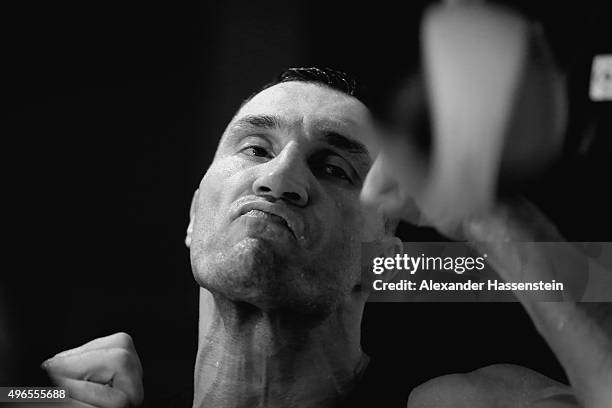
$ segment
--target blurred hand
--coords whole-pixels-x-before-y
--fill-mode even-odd
[[[142,380],[143,370],[131,337],[125,333],[116,333],[109,336],[95,339],[79,347],[62,352],[42,363],[41,367],[46,370],[50,378],[59,386],[66,388],[72,400],[70,406],[75,408],[84,407],[120,408],[139,405],[143,403],[144,395]]]

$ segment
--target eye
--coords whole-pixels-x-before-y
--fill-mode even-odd
[[[248,156],[255,157],[271,158],[271,155],[267,149],[261,146],[255,145],[250,145],[245,147],[240,151],[244,154]]]
[[[350,184],[354,184],[352,176],[354,174],[349,163],[347,162],[341,157],[334,153],[326,152],[322,152],[316,155],[311,159],[310,163],[313,173],[317,177],[318,177],[334,181],[346,182]]]
[[[347,173],[340,167],[336,166],[332,164],[326,164],[322,167],[326,175],[330,177],[346,180],[346,181],[351,182],[351,180]]]

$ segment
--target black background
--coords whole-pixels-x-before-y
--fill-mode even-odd
[[[192,279],[184,239],[191,196],[212,157],[219,136],[241,100],[288,66],[318,65],[347,70],[366,80],[384,98],[403,74],[417,66],[420,2],[403,9],[383,3],[356,5],[318,1],[249,3],[229,0],[222,2],[22,2],[2,5],[2,133],[4,173],[4,264],[0,273],[0,348],[0,385],[42,385],[48,382],[38,364],[60,351],[113,332],[124,331],[132,334],[145,369],[145,388],[150,399],[191,383],[197,342],[197,286]],[[518,304],[373,304],[367,308],[363,331],[365,348],[373,357],[394,359],[389,375],[417,384],[440,374],[466,371],[497,362],[520,363],[563,381],[562,371]],[[572,128],[563,160],[526,191],[551,217],[571,241],[609,241],[610,139],[610,105],[589,102],[586,93],[592,53],[610,50],[610,36],[604,35],[605,13],[599,3],[562,6],[544,2],[521,8],[530,16],[543,19],[561,64],[570,71]]]

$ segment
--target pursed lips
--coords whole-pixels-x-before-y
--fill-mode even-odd
[[[288,210],[284,209],[282,206],[265,201],[250,201],[239,206],[237,213],[233,218],[237,218],[251,212],[252,216],[270,216],[272,222],[278,222],[287,228],[298,242],[303,242],[305,238],[304,235],[304,227],[302,222]]]

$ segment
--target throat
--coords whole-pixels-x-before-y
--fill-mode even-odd
[[[313,407],[322,408],[335,406],[351,392],[367,365],[368,359],[361,349],[358,336],[347,332],[334,316],[314,327],[299,328],[294,325],[287,329],[279,317],[260,312],[251,314],[242,313],[231,316],[220,312],[213,299],[207,299],[203,314],[201,298],[199,341],[194,380],[194,408],[214,407],[219,408],[285,407],[296,406],[307,408]]]

